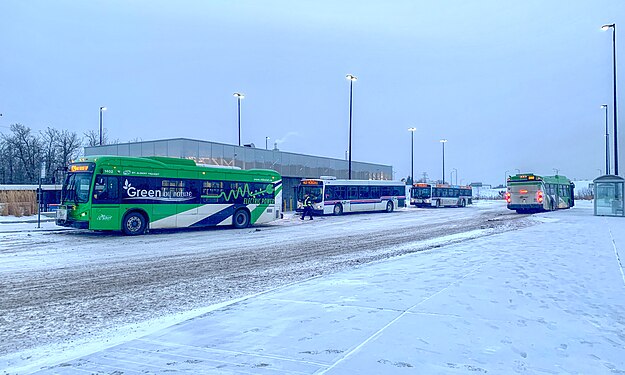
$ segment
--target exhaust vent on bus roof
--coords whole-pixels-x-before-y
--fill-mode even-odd
[[[320,179],[325,180],[335,180],[338,179],[334,176],[320,176]]]

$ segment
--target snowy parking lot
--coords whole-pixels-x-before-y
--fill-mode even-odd
[[[204,321],[195,340],[206,339],[206,329],[220,320],[228,321],[232,329],[253,330],[249,322],[262,317],[269,320],[263,350],[269,352],[285,345],[274,329],[297,317],[310,320],[280,302],[322,304],[387,311],[380,322],[359,323],[366,334],[343,339],[340,346],[317,360],[304,353],[322,350],[288,342],[301,352],[275,353],[272,373],[383,373],[396,371],[404,365],[429,370],[422,373],[470,373],[488,369],[535,373],[602,373],[624,369],[620,354],[625,354],[622,313],[625,282],[618,259],[618,244],[625,232],[623,221],[593,217],[586,201],[571,210],[528,216],[508,212],[502,202],[488,201],[462,209],[404,209],[390,214],[380,213],[317,218],[312,223],[292,216],[269,225],[241,230],[164,231],[138,237],[124,237],[116,234],[61,230],[30,231],[25,224],[22,231],[0,229],[0,282],[6,292],[0,296],[1,335],[0,340],[0,365],[8,368],[5,373],[23,373],[51,366],[51,373],[79,371],[80,365],[54,366],[91,352],[89,371],[96,371],[104,359],[97,356],[98,350],[135,339],[210,311]],[[571,335],[569,343],[559,343],[566,367],[552,366],[563,362],[549,354],[541,355],[540,366],[531,362],[550,329],[562,340]],[[440,321],[407,323],[415,333],[410,339],[382,328],[404,317],[431,319],[437,316],[463,318],[454,323]],[[260,368],[241,367],[234,358],[225,360],[234,367],[212,367],[219,354],[212,352],[203,373],[261,373]],[[350,360],[372,350],[382,353],[397,345],[406,348],[379,358],[370,371]],[[476,363],[459,357],[475,357],[467,345],[472,342],[483,351],[497,353],[503,347],[513,347],[519,358],[480,355]],[[134,367],[115,363],[110,371],[167,373],[172,367]],[[204,346],[232,340],[230,329],[219,337],[219,323]],[[412,344],[435,353],[433,363],[410,350]],[[573,338],[589,342],[600,359],[592,359]],[[143,339],[147,346],[163,346],[168,336],[161,333],[158,339]],[[258,344],[258,336],[246,343],[249,334],[238,333],[241,347]],[[579,362],[569,359],[566,346],[584,353]],[[224,317],[219,307],[235,302],[234,309]],[[447,331],[448,343],[435,333],[433,326]],[[586,234],[585,229],[606,228],[610,232]],[[591,338],[573,331],[585,330],[594,326]],[[197,368],[174,369],[183,373],[197,373]],[[521,349],[516,335],[527,336]],[[561,241],[566,231],[572,243]],[[563,246],[553,249],[552,238]],[[249,355],[251,348],[236,349]],[[316,340],[327,343],[328,336]],[[284,366],[295,361],[301,365]]]

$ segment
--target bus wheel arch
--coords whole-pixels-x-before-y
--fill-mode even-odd
[[[127,235],[140,235],[145,233],[148,227],[149,218],[146,212],[138,209],[134,209],[126,212],[122,220],[122,232]]]
[[[333,213],[335,216],[339,216],[343,214],[343,207],[341,203],[338,203],[334,205],[333,209]]]
[[[392,201],[388,201],[386,207],[386,212],[393,212],[394,208],[394,205]]]
[[[233,227],[239,229],[241,229],[249,227],[251,223],[251,219],[250,221],[251,216],[249,210],[246,208],[238,208],[233,215]]]

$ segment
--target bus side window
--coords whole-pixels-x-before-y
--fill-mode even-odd
[[[384,185],[381,189],[382,193],[381,192],[382,196],[388,196],[392,195],[392,191],[391,187],[385,186]]]
[[[367,186],[363,186],[359,187],[359,199],[369,199],[369,187]]]
[[[115,176],[96,176],[94,187],[94,194],[93,199],[95,203],[101,203],[105,202],[109,203],[113,201],[117,201],[119,197],[119,187],[118,178]]]
[[[344,200],[347,199],[346,187],[345,186],[341,186],[339,187],[338,188],[338,199]]]
[[[358,187],[353,186],[349,186],[351,187],[348,187],[348,199],[358,199]]]
[[[326,186],[325,191],[325,200],[335,200],[336,198],[336,187],[332,186]]]
[[[375,186],[370,188],[370,195],[372,199],[380,199],[380,187]]]

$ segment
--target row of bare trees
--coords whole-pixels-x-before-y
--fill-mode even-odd
[[[82,145],[91,146],[99,144],[99,134],[93,131],[85,133],[83,138],[79,137],[77,133],[66,130],[60,130],[49,127],[43,131],[34,132],[28,127],[21,124],[12,124],[8,133],[0,133],[0,184],[34,184],[38,182],[42,165],[45,165],[45,172],[44,183],[59,183],[65,169],[70,161],[78,157],[82,151]]]

